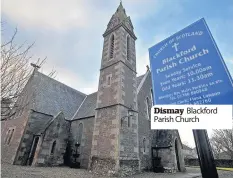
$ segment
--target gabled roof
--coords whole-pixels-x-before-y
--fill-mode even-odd
[[[93,93],[87,96],[84,102],[81,106],[78,112],[77,112],[75,117],[74,118],[74,119],[78,119],[82,118],[91,117],[95,115],[95,111],[97,98],[97,92],[96,92],[94,93]]]
[[[70,87],[60,82],[41,73],[37,71],[34,71],[31,83],[29,84],[32,88],[34,94],[33,95],[34,105],[33,103],[32,109],[36,110],[36,111],[49,114],[55,116],[58,112],[62,111],[67,119],[70,119],[74,114],[78,107],[79,107],[86,96],[85,94]]]
[[[182,144],[184,150],[188,150],[192,151],[193,149],[188,146],[184,144]]]
[[[145,74],[142,75],[136,78],[137,86],[137,88],[140,84],[142,80],[145,75]]]
[[[88,94],[84,101],[78,109],[73,117],[72,121],[73,120],[81,119],[83,118],[94,117],[95,113],[96,104],[97,98],[97,92],[93,93],[89,95]],[[143,75],[142,75],[136,78],[137,86],[138,87],[142,81],[143,77],[144,79],[145,74]]]

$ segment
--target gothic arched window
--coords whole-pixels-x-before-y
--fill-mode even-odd
[[[56,145],[56,140],[55,140],[52,145],[51,151],[50,154],[54,154]]]
[[[130,60],[130,38],[131,37],[127,36],[127,60]]]
[[[143,142],[143,152],[146,152],[146,139],[144,137]]]
[[[9,129],[6,134],[5,141],[5,143],[7,143],[10,135],[11,130]]]
[[[131,123],[131,116],[128,116],[128,127],[130,127]]]
[[[149,98],[147,96],[146,101],[146,106],[148,119],[150,119],[150,109]]]
[[[12,139],[13,135],[15,129],[9,129],[6,136],[5,143],[9,145]]]
[[[112,35],[110,41],[110,59],[113,58],[114,54],[114,35]]]
[[[82,138],[83,129],[83,125],[81,122],[78,127],[78,130],[77,141],[80,145],[81,144]]]

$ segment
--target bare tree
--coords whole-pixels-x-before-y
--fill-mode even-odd
[[[16,102],[23,89],[32,73],[33,69],[29,64],[32,57],[29,53],[34,43],[28,45],[25,43],[19,45],[15,42],[15,38],[17,34],[17,29],[15,29],[14,33],[11,38],[11,39],[1,44],[1,120],[5,120],[8,119],[14,115],[16,111],[14,107],[20,107],[15,105]],[[46,58],[42,59],[39,58],[35,64],[31,64],[35,68],[40,68],[45,62]],[[51,77],[56,73],[53,71],[48,75]]]
[[[220,154],[223,152],[225,152],[232,160],[233,158],[233,129],[226,130],[216,129],[214,131],[213,129],[213,134],[211,138],[211,143],[210,141],[212,148],[213,152],[216,158],[218,159]]]
[[[217,142],[215,138],[212,137],[210,140],[210,142],[213,154],[215,159],[219,159],[220,157],[221,152],[223,152],[223,150],[222,145]]]

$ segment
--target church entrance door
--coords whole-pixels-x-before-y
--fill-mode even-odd
[[[177,138],[175,141],[175,151],[177,163],[177,167],[178,171],[181,171],[180,165],[180,161],[179,158],[180,160],[179,151],[178,147],[179,148],[177,141]]]
[[[39,136],[35,136],[33,140],[33,142],[31,148],[31,149],[28,160],[28,165],[32,165],[35,153],[39,139]]]

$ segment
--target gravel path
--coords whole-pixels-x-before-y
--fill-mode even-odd
[[[1,167],[1,174],[2,178],[101,178],[100,176],[94,175],[84,169],[73,169],[66,167],[37,167],[19,166],[6,164],[2,164]],[[197,168],[187,168],[187,172],[186,173],[166,174],[158,174],[150,172],[143,173],[136,175],[130,177],[132,178],[201,178],[199,169]],[[233,172],[229,171],[219,171],[219,178],[232,178],[233,176]],[[108,178],[106,177],[101,177],[104,178]]]

